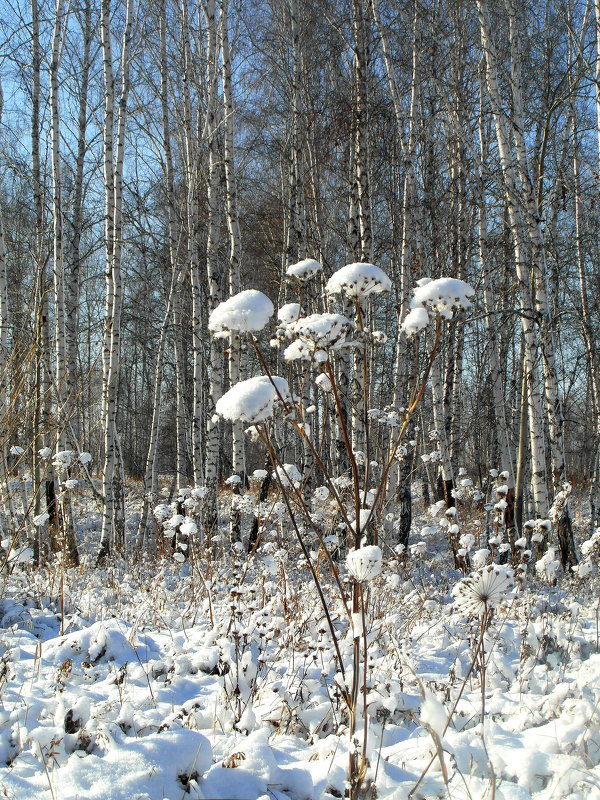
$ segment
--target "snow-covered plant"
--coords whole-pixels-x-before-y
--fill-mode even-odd
[[[592,536],[581,544],[581,553],[583,557],[582,561],[577,565],[572,568],[578,578],[584,579],[598,573],[598,562],[600,558],[600,528],[596,528]]]
[[[511,567],[495,564],[490,564],[473,573],[460,581],[454,586],[452,593],[455,599],[455,608],[466,615],[479,617],[488,615],[490,611],[507,602],[509,595],[515,584],[514,579],[514,572]]]
[[[263,293],[256,290],[250,289],[241,292],[216,306],[209,316],[208,328],[216,338],[225,337],[232,333],[253,332],[262,330],[268,323],[274,312],[274,308],[270,299]]]
[[[382,551],[377,545],[368,545],[349,551],[346,560],[346,565],[349,573],[359,584],[371,580],[381,573],[383,568],[382,559]]]
[[[300,282],[304,282],[315,276],[322,271],[322,266],[320,262],[313,259],[307,258],[289,266],[286,271],[287,276]]]
[[[348,337],[354,326],[348,318],[340,314],[324,313],[301,318],[287,326],[287,335],[295,337],[291,344],[285,349],[283,356],[286,361],[291,361],[299,359],[308,360],[312,359],[320,363],[327,361],[329,357],[329,351],[347,347],[352,344]]]
[[[270,463],[270,474],[278,489],[286,524],[293,532],[314,582],[315,596],[323,607],[324,623],[336,655],[340,678],[336,679],[349,721],[348,735],[352,743],[348,772],[351,798],[358,797],[367,769],[367,751],[354,741],[367,741],[368,711],[359,687],[366,681],[371,644],[362,633],[368,620],[369,595],[385,566],[379,541],[380,519],[387,499],[389,474],[393,464],[409,453],[403,441],[409,422],[422,397],[441,334],[441,320],[469,306],[473,290],[465,283],[446,279],[416,288],[414,318],[437,322],[424,369],[407,408],[380,410],[363,405],[370,394],[371,348],[385,344],[386,334],[369,327],[376,314],[369,304],[392,290],[391,279],[382,269],[371,263],[351,263],[334,272],[324,286],[328,307],[318,309],[306,282],[322,268],[310,258],[288,268],[288,278],[300,285],[302,303],[288,302],[279,309],[277,333],[271,343],[283,347],[283,360],[296,363],[289,374],[301,377],[297,388],[272,373],[255,337],[249,338],[265,374],[235,383],[216,403],[216,413],[229,421],[249,423],[249,434],[266,448]],[[251,332],[261,329],[271,316],[270,302],[241,303],[249,294],[242,292],[219,306],[211,316],[210,329],[218,336],[230,331]],[[338,431],[339,474],[332,474],[318,441],[314,441],[308,415],[317,411],[317,404],[308,401],[307,387],[314,381],[319,389],[318,406]],[[282,424],[293,430],[321,485],[311,497],[305,473],[281,455],[272,432]],[[350,659],[345,658],[321,580],[322,564],[335,583],[348,624]],[[367,426],[382,423],[387,426],[390,443],[382,459],[375,461]],[[341,390],[337,359],[343,358],[344,380],[353,379],[350,405]],[[261,531],[267,532],[268,513],[264,499],[255,510]],[[348,548],[345,576],[333,562],[333,552]],[[458,546],[459,528],[455,518],[445,517]],[[404,331],[410,334],[419,325],[409,322]],[[343,301],[339,312],[333,307],[338,297]],[[343,580],[350,583],[351,592],[348,598]],[[285,413],[276,416],[278,407]],[[358,736],[362,724],[364,735]]]
[[[375,294],[379,294],[390,291],[392,287],[391,280],[381,268],[369,263],[353,263],[343,267],[335,272],[327,282],[325,289],[328,294],[343,294],[348,297],[359,298],[365,298]]]
[[[276,405],[292,401],[292,399],[287,381],[281,377],[273,376],[257,376],[238,383],[223,395],[216,403],[216,413],[228,420],[254,424],[265,421],[273,416]]]

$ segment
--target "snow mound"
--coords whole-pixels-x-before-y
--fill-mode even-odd
[[[274,312],[274,308],[270,299],[262,292],[251,289],[240,292],[221,303],[210,313],[208,327],[216,338],[222,338],[233,332],[249,332],[262,330],[267,324]]]
[[[370,295],[390,291],[392,287],[391,281],[387,274],[377,266],[367,263],[353,263],[343,267],[334,273],[328,281],[325,290],[327,294],[344,294],[349,297],[357,297],[362,298]]]
[[[283,400],[287,402],[292,400],[287,381],[280,377],[257,376],[241,382],[235,385],[216,402],[216,413],[228,420],[255,423],[261,422],[273,416],[275,404]]]

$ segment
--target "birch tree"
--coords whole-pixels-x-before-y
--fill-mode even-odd
[[[205,12],[207,35],[207,92],[206,136],[208,149],[207,222],[206,268],[209,311],[214,309],[221,300],[221,287],[222,277],[219,259],[220,229],[220,188],[221,184],[219,143],[218,62],[218,26],[216,0],[206,0]],[[207,425],[206,432],[205,483],[209,491],[206,520],[209,529],[215,528],[217,521],[217,487],[220,465],[219,449],[220,437],[220,425],[215,413],[215,405],[223,392],[223,354],[219,341],[211,336],[210,349],[210,361],[209,390],[205,398]],[[195,392],[201,391],[195,377]]]
[[[121,265],[123,241],[122,195],[125,152],[125,140],[130,82],[131,43],[133,23],[133,0],[127,0],[125,24],[121,47],[121,81],[116,118],[116,136],[115,131],[115,75],[112,51],[111,10],[110,0],[101,0],[101,38],[105,97],[103,131],[103,150],[105,197],[105,277],[106,291],[103,354],[103,388],[102,411],[105,450],[102,489],[104,500],[99,560],[104,560],[113,545],[121,549],[124,545],[124,521],[122,476],[118,460],[120,456],[117,422],[121,336],[121,316],[123,297]]]
[[[487,93],[493,118],[505,190],[507,207],[513,242],[516,274],[519,286],[521,306],[521,322],[525,345],[525,372],[527,377],[529,429],[533,496],[536,516],[546,518],[549,512],[548,488],[546,481],[546,457],[544,441],[542,388],[537,370],[538,336],[533,316],[533,301],[530,287],[531,277],[528,267],[529,248],[522,208],[522,196],[519,190],[515,159],[511,150],[507,122],[502,109],[499,85],[499,72],[495,47],[492,37],[487,0],[477,0],[482,47],[484,52],[486,68],[485,74]]]
[[[225,184],[225,205],[227,226],[229,237],[229,277],[228,286],[230,295],[237,294],[241,288],[241,271],[242,245],[238,213],[234,140],[234,109],[229,32],[228,0],[220,0],[221,69],[224,130],[223,143],[223,153]],[[242,482],[233,484],[234,494],[240,494],[245,478],[244,437],[243,426],[241,422],[235,420],[232,424],[232,473],[240,478]],[[239,332],[230,332],[229,339],[228,370],[230,386],[236,385],[242,378],[242,341]],[[236,504],[232,503],[230,519],[230,535],[232,541],[241,541],[240,514]]]

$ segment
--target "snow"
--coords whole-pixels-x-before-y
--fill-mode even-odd
[[[390,291],[392,286],[391,280],[381,268],[369,263],[353,263],[343,267],[334,273],[327,282],[325,290],[327,294],[344,294],[349,297],[363,298],[371,295]]]
[[[241,382],[235,385],[218,400],[215,407],[218,414],[228,420],[255,423],[262,422],[274,415],[274,406],[282,401],[292,401],[287,381],[281,377],[273,376],[258,376]]]
[[[305,259],[289,266],[286,271],[286,274],[290,277],[300,281],[305,281],[319,273],[322,269],[321,263],[313,259]]]
[[[337,349],[349,345],[348,336],[353,329],[353,324],[345,315],[330,313],[323,313],[301,318],[288,326],[288,335],[294,335],[298,337],[284,352],[284,359],[288,361],[299,359],[309,360],[314,359],[319,362],[327,360],[328,356],[326,351],[330,349]]]
[[[444,318],[451,319],[454,312],[468,309],[471,304],[471,299],[475,293],[474,289],[467,283],[459,279],[443,277],[435,280],[423,279],[419,281],[411,303],[413,309],[423,308],[437,311]]]
[[[417,306],[410,311],[404,320],[401,325],[402,330],[409,336],[415,335],[428,326],[430,320],[427,310],[421,306]]]
[[[378,546],[374,545],[366,546],[350,551],[346,558],[346,564],[348,571],[352,577],[359,582],[363,582],[371,580],[381,573],[382,569],[382,551]]]
[[[291,485],[299,485],[302,479],[302,475],[296,466],[292,464],[284,464],[277,467],[275,471],[271,474],[273,478],[279,478],[279,480],[284,487],[288,487]]]
[[[275,484],[267,501],[260,504],[261,541],[250,558],[241,542],[204,548],[202,517],[187,506],[207,494],[203,487],[185,487],[171,503],[168,485],[153,513],[156,522],[190,536],[188,559],[180,552],[162,559],[114,560],[106,569],[89,568],[101,521],[97,511],[80,512],[82,488],[71,497],[76,522],[93,528],[82,546],[82,566],[71,570],[55,561],[41,571],[15,559],[6,571],[0,605],[0,796],[24,800],[325,800],[344,796],[349,752],[363,743],[362,697],[367,704],[367,780],[374,780],[379,800],[444,797],[469,799],[494,796],[502,800],[600,800],[598,573],[582,580],[551,569],[557,557],[551,550],[517,578],[507,564],[489,564],[492,554],[483,509],[474,520],[462,504],[456,514],[444,514],[444,501],[416,509],[409,547],[419,554],[414,559],[391,541],[339,553],[340,545],[352,530],[354,509],[344,521],[332,514],[333,487],[315,481],[304,495],[292,492],[293,504],[307,503],[337,568],[337,582],[316,532],[297,515],[297,523],[321,582],[342,661],[338,659],[327,620]],[[357,644],[368,647],[365,694],[360,673],[356,745],[349,741],[345,695],[355,680],[352,656]],[[445,537],[453,529],[471,563],[486,562],[466,577],[456,570]],[[302,481],[301,463],[285,463],[278,473],[295,483]],[[596,564],[600,533],[586,533],[585,555]],[[367,613],[352,610],[353,578],[359,582]],[[263,468],[244,496],[255,510]],[[353,479],[342,473],[331,482],[340,492],[351,488]],[[482,721],[481,654],[485,654],[485,716]],[[227,520],[231,491],[220,495],[221,517]],[[546,530],[547,520],[533,520],[528,530]],[[364,506],[373,502],[372,492],[364,492]],[[358,509],[362,527],[369,509]],[[448,774],[441,772],[440,751]]]
[[[257,290],[249,289],[234,295],[217,306],[211,313],[209,317],[208,328],[216,338],[228,336],[231,332],[254,332],[262,330],[268,323],[274,312],[274,308],[270,299],[263,293]]]
[[[420,713],[420,719],[421,723],[432,730],[441,739],[443,738],[448,721],[448,715],[443,704],[438,700],[432,692],[426,690],[424,699],[421,706]]]
[[[335,692],[352,684],[352,672],[339,674],[320,608],[298,562],[284,567],[298,613],[284,609],[276,581],[264,582],[261,552],[253,562],[217,566],[211,591],[212,622],[196,579],[165,565],[150,580],[146,566],[140,572],[66,573],[67,631],[63,636],[38,577],[33,591],[41,600],[25,608],[9,598],[2,599],[1,661],[6,666],[0,715],[0,792],[17,800],[181,800],[329,800],[344,793],[349,747]],[[489,795],[493,767],[496,784],[495,797],[507,800],[580,800],[593,797],[600,772],[600,732],[598,722],[600,656],[596,651],[595,606],[597,600],[561,606],[559,593],[552,597],[554,610],[540,606],[548,590],[517,597],[512,611],[497,609],[486,643],[486,723],[480,721],[481,695],[475,672],[463,686],[472,658],[477,629],[451,610],[442,585],[396,584],[398,564],[376,556],[383,570],[376,578],[377,613],[368,612],[365,627],[360,614],[342,624],[338,610],[333,611],[341,653],[348,659],[356,637],[367,636],[370,650],[368,758],[377,767],[377,790],[380,800],[406,800],[436,750],[432,733],[442,741],[449,782],[447,792],[437,758],[420,784],[421,797],[483,798]],[[100,619],[110,608],[118,609],[117,616]],[[19,578],[11,591],[22,596]],[[366,555],[369,546],[351,552]]]
[[[304,311],[299,303],[289,303],[280,307],[277,316],[279,322],[286,327],[297,321]]]

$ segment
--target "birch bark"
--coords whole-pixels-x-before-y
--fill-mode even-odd
[[[220,226],[221,219],[220,210],[220,156],[218,144],[219,121],[218,88],[218,51],[217,42],[218,24],[215,0],[207,0],[205,7],[207,34],[207,80],[208,86],[206,132],[208,151],[208,229],[206,259],[209,312],[221,301],[221,273],[219,261]],[[205,458],[205,484],[209,490],[205,520],[209,530],[216,530],[217,520],[217,495],[220,464],[220,424],[215,412],[215,406],[222,393],[224,380],[223,355],[220,341],[211,336],[210,349],[209,389],[205,399],[207,420]],[[200,386],[195,382],[195,391],[200,391]]]
[[[544,443],[542,387],[537,373],[538,337],[533,316],[533,301],[530,286],[531,278],[528,267],[528,241],[522,213],[522,196],[519,190],[516,167],[510,147],[506,121],[502,108],[498,80],[498,68],[495,48],[492,37],[487,0],[477,0],[482,46],[485,55],[487,91],[492,112],[505,188],[507,206],[515,256],[515,264],[521,302],[521,322],[525,345],[525,370],[528,388],[528,409],[532,475],[532,488],[536,515],[541,518],[547,518],[549,511],[548,491],[546,477],[546,460]]]
[[[121,48],[121,82],[116,124],[116,142],[115,137],[115,80],[111,39],[110,0],[101,0],[101,39],[105,97],[103,131],[103,146],[105,193],[105,276],[106,290],[103,353],[103,397],[104,465],[102,487],[104,502],[99,560],[103,560],[113,547],[122,548],[124,544],[124,526],[123,489],[118,461],[120,448],[118,439],[117,422],[121,336],[122,284],[121,266],[123,229],[122,212],[122,199],[125,140],[130,82],[130,64],[133,17],[133,0],[127,0],[125,25]]]

